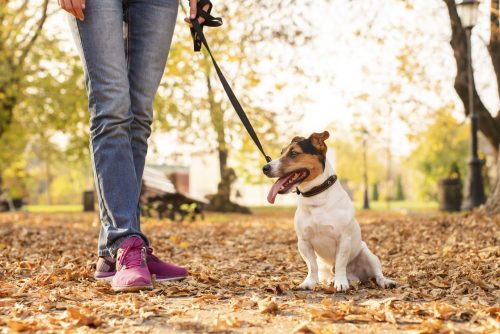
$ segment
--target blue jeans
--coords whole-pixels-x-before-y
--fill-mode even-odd
[[[90,116],[90,149],[100,212],[101,227],[98,245],[98,256],[114,255],[120,243],[129,236],[140,236],[148,246],[148,238],[141,232],[139,200],[141,183],[148,146],[147,140],[151,133],[151,126],[153,115],[152,103],[162,76],[172,40],[178,9],[178,0],[87,0],[83,22],[71,17],[69,21],[75,42],[84,66]]]

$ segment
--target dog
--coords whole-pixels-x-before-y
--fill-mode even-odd
[[[285,194],[296,188],[299,195],[298,206],[295,214],[294,225],[298,240],[298,249],[308,268],[308,274],[304,281],[300,284],[299,289],[313,289],[320,282],[334,285],[336,291],[346,291],[349,287],[349,281],[357,281],[366,282],[371,278],[375,278],[377,285],[383,288],[392,288],[396,286],[395,282],[384,277],[379,259],[368,248],[366,243],[362,241],[360,227],[355,218],[355,213],[353,205],[348,195],[340,183],[336,181],[336,177],[333,167],[326,158],[327,147],[324,141],[330,137],[328,132],[314,133],[307,138],[301,137],[294,137],[290,144],[282,150],[280,157],[263,166],[263,173],[270,178],[278,178],[269,191],[268,200],[273,205],[277,194]],[[335,273],[333,277],[333,268]]]

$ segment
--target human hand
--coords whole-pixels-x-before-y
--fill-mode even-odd
[[[86,0],[58,0],[58,5],[59,3],[60,8],[68,12],[75,17],[81,21],[85,20],[84,19],[84,14],[83,12],[85,8],[85,4]]]
[[[190,27],[192,27],[191,20],[192,19],[196,18],[197,14],[197,6],[198,0],[190,0],[190,17],[186,17],[184,20],[185,22],[189,24]],[[204,22],[206,20],[202,17],[200,17],[199,16],[198,21],[200,24]],[[203,8],[204,11],[207,11],[209,9],[210,5],[208,4],[206,4]]]

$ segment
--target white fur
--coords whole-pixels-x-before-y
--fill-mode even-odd
[[[295,228],[298,238],[298,249],[308,268],[308,273],[300,288],[307,289],[313,289],[318,282],[333,283],[337,291],[346,291],[349,286],[349,281],[365,281],[372,277],[376,279],[378,285],[384,288],[395,286],[395,282],[384,277],[379,259],[371,252],[361,238],[361,229],[354,216],[354,207],[349,197],[338,180],[334,185],[317,195],[310,197],[300,196],[297,210],[295,214]],[[322,183],[335,172],[327,160],[322,174],[309,182],[300,184],[299,189],[302,193]],[[332,271],[334,266],[335,278]],[[276,168],[272,161],[271,165]]]
[[[270,170],[267,175],[270,177],[277,177],[277,173],[279,173],[279,170],[281,166],[281,160],[279,159],[275,159],[277,160],[273,160],[267,164],[270,166]]]

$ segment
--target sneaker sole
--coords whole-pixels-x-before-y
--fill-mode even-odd
[[[178,276],[180,277],[164,278],[156,278],[155,280],[156,282],[173,281],[178,281],[183,280],[188,277],[186,276]]]
[[[110,281],[108,282],[112,281],[112,280],[114,276],[113,274],[112,276],[104,277],[94,277],[95,280],[100,281]]]
[[[112,287],[112,290],[116,292],[135,292],[145,290],[153,290],[153,286],[151,285],[143,285],[141,286],[130,286],[116,287]]]
[[[183,280],[187,278],[187,276],[179,276],[181,277],[163,278],[156,278],[155,280],[156,282],[175,281],[179,281]],[[113,276],[103,277],[94,277],[95,280],[100,281],[106,281],[111,282],[114,276],[113,274]]]

